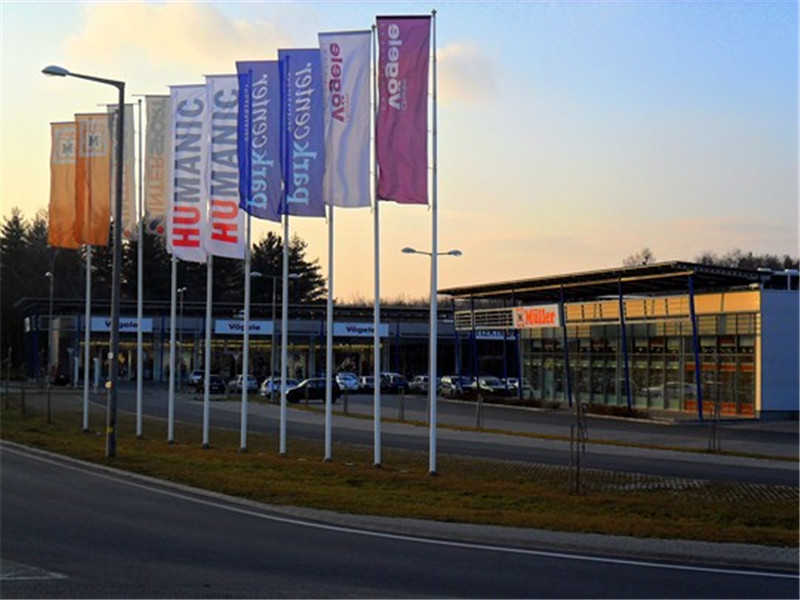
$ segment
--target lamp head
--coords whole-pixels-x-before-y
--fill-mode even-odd
[[[416,252],[418,251],[411,247],[404,247],[401,251],[402,253],[409,254],[413,254],[418,253]]]
[[[64,77],[70,75],[70,72],[66,69],[62,67],[54,65],[50,65],[42,69],[42,73],[46,75],[53,76],[59,76]]]
[[[263,276],[263,275],[261,272],[257,271],[251,271],[250,273],[250,277],[253,278],[259,278]]]
[[[457,257],[462,255],[462,252],[459,250],[457,248],[446,253],[448,255]]]
[[[51,278],[53,277],[53,273],[49,271],[45,273],[45,277],[47,278]]]

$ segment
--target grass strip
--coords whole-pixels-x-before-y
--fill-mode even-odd
[[[373,467],[372,447],[334,443],[332,462],[323,462],[323,441],[288,438],[288,456],[279,457],[277,435],[249,432],[247,453],[239,452],[239,432],[212,428],[210,450],[201,448],[202,431],[199,426],[176,422],[174,444],[166,444],[166,422],[146,417],[144,423],[145,439],[136,439],[134,416],[120,412],[118,419],[117,457],[109,461],[104,457],[103,411],[93,408],[90,421],[95,429],[89,433],[80,432],[81,413],[56,411],[49,426],[40,411],[22,416],[19,411],[3,408],[0,435],[3,439],[179,483],[275,505],[289,505],[351,513],[563,531],[794,547],[798,546],[798,489],[794,487],[715,483],[589,470],[584,472],[586,495],[570,494],[570,469],[554,466],[442,455],[438,459],[439,477],[427,475],[427,453],[384,449],[382,469]]]

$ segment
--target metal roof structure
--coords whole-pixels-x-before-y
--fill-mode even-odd
[[[620,290],[625,296],[638,295],[664,295],[688,293],[690,275],[696,292],[764,285],[772,279],[773,271],[759,271],[677,261],[643,265],[519,280],[448,288],[438,290],[439,294],[448,295],[456,299],[479,299],[508,300],[525,303],[543,303],[558,302],[563,297],[565,302],[587,300],[610,296],[619,296]]]

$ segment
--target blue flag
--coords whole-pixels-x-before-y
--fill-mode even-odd
[[[285,184],[281,213],[296,216],[325,217],[323,182],[325,168],[324,107],[321,54],[318,49],[304,49],[278,50],[281,74],[282,122],[282,137],[284,180]]]
[[[236,63],[239,82],[238,141],[239,186],[239,207],[254,217],[280,223],[280,207],[282,190],[280,74],[277,61],[241,61]]]

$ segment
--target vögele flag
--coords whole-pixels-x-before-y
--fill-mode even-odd
[[[370,66],[371,32],[366,31],[319,33],[320,48],[322,58],[325,105],[325,160],[324,195],[326,204],[342,207],[362,207],[371,205],[370,182]]]
[[[376,126],[376,148],[378,168],[378,198],[411,204],[428,204],[428,163],[427,140],[428,106],[428,78],[430,55],[431,18],[427,16],[407,17],[378,17],[377,24],[379,53],[378,66],[379,105]]]
[[[50,199],[48,215],[48,244],[53,247],[76,249],[81,245],[75,238],[75,227],[76,207],[75,200],[76,138],[76,122],[62,122],[60,123],[51,123],[51,147],[50,170],[51,174],[50,189]]]
[[[239,61],[237,65],[239,84],[238,135],[237,139],[238,153],[240,207],[254,217],[280,223],[280,203],[282,183],[280,94],[280,75],[277,61]]]

